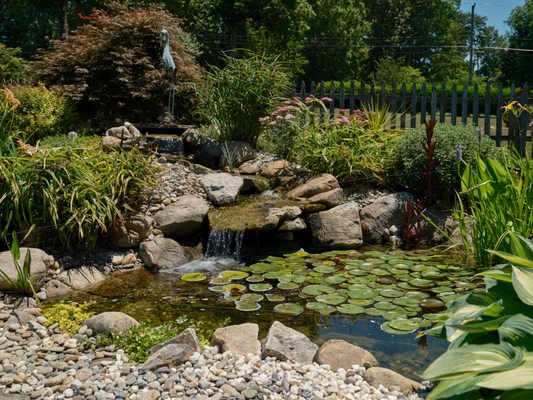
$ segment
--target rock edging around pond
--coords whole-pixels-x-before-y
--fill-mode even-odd
[[[354,365],[334,371],[328,364],[293,362],[294,346],[305,346],[308,355],[318,351],[318,359],[332,363],[339,361],[336,346],[352,346],[342,341],[327,342],[319,349],[310,345],[307,338],[275,321],[259,355],[255,323],[221,328],[212,336],[216,346],[207,347],[201,352],[194,330],[188,328],[181,334],[153,350],[152,360],[165,353],[182,357],[179,362],[150,368],[150,358],[143,366],[130,362],[122,350],[110,346],[93,350],[86,346],[95,340],[79,334],[72,338],[60,332],[56,324],[45,328],[46,320],[36,308],[16,309],[0,302],[0,395],[15,396],[20,399],[126,399],[130,400],[175,399],[361,399],[414,400],[419,398],[412,390],[420,385],[389,370],[373,366],[377,362],[363,350],[354,346],[350,354],[358,354],[370,368]],[[236,355],[229,352],[219,352],[234,346],[246,348],[252,350],[245,355]],[[243,335],[237,335],[235,330],[247,332]],[[269,356],[272,352],[279,354],[277,358]]]

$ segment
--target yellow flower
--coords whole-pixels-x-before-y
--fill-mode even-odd
[[[513,112],[514,110],[514,106],[517,104],[519,104],[518,101],[515,100],[510,102],[501,108],[506,112],[509,111],[509,112]]]
[[[0,91],[4,93],[8,102],[10,102],[13,106],[13,108],[16,108],[21,105],[20,101],[16,98],[14,94],[9,88],[4,88],[6,89],[0,89]]]

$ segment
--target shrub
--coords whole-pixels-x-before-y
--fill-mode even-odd
[[[11,129],[16,133],[20,132],[25,139],[34,142],[49,135],[66,134],[74,127],[77,120],[77,116],[73,104],[68,100],[62,96],[47,89],[43,86],[15,85],[12,89],[15,96],[20,101],[20,106],[16,108]]]
[[[175,109],[178,119],[187,119],[189,111],[195,101],[195,85],[201,81],[201,71],[187,45],[188,36],[180,27],[179,20],[165,11],[155,8],[144,10],[129,11],[115,3],[113,16],[97,9],[88,17],[89,23],[79,28],[66,41],[53,41],[54,50],[40,53],[32,65],[36,75],[48,85],[59,89],[61,93],[75,102],[79,110],[98,127],[106,127],[127,121],[152,121],[164,114],[168,101],[169,85],[162,63],[162,52],[159,41],[160,30],[164,28],[171,34],[171,52],[177,68],[175,97],[177,100]]]
[[[278,102],[280,97],[286,95],[290,90],[290,83],[289,76],[282,64],[275,59],[270,59],[256,55],[250,55],[244,58],[226,58],[226,66],[222,69],[214,67],[207,75],[206,80],[200,91],[200,101],[197,111],[198,115],[205,119],[211,125],[215,138],[221,141],[230,140],[246,141],[255,147],[262,127],[258,119],[267,114]]]
[[[130,210],[141,195],[144,187],[151,182],[153,171],[150,162],[137,151],[104,153],[98,149],[90,148],[64,148],[57,150],[46,149],[34,150],[32,157],[16,155],[0,157],[0,226],[4,233],[15,231],[26,230],[33,226],[46,229],[49,237],[56,235],[62,245],[67,248],[80,247],[90,248],[94,246],[99,235],[106,232],[125,211]]]
[[[533,399],[533,309],[533,241],[509,231],[510,247],[511,253],[494,252],[508,262],[481,274],[485,276],[486,290],[473,292],[456,300],[448,309],[449,319],[433,328],[430,333],[446,338],[451,342],[448,351],[434,361],[422,375],[424,379],[440,381],[438,385],[428,396],[428,400],[463,399]]]
[[[20,54],[20,49],[16,48],[10,48],[5,46],[4,44],[0,43],[0,82],[5,81],[20,80],[25,78],[28,71],[28,67],[26,62],[22,59],[18,57],[19,52]]]
[[[0,156],[4,155],[10,152],[14,151],[14,142],[13,144],[14,133],[12,128],[16,108],[20,106],[20,101],[16,98],[11,90],[7,88],[3,89],[0,89]]]
[[[87,303],[59,303],[44,308],[42,312],[43,316],[47,318],[47,326],[51,325],[57,322],[59,327],[63,332],[73,335],[77,334],[83,323],[95,314],[88,310],[89,306]]]
[[[465,164],[475,164],[477,151],[484,158],[496,155],[496,148],[492,140],[486,136],[481,137],[477,128],[472,125],[455,126],[447,124],[437,124],[434,133],[436,144],[434,155],[434,169],[433,192],[441,194],[441,199],[449,200],[453,191],[459,188],[460,180],[458,173],[458,166],[463,169]],[[423,147],[426,137],[425,128],[411,129],[403,135],[399,141],[396,151],[396,166],[395,175],[397,179],[397,183],[421,197],[425,195],[426,182],[425,173],[427,166],[427,157]],[[462,160],[466,163],[459,165],[456,159],[456,149],[459,144],[462,154]]]

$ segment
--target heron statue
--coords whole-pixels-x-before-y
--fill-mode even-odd
[[[169,91],[168,112],[171,118],[174,119],[174,108],[175,86],[174,84],[177,71],[176,66],[170,51],[170,33],[165,29],[160,30],[160,44],[163,49],[162,59],[165,70],[170,71],[169,86]]]

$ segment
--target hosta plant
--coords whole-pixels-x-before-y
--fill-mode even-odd
[[[428,400],[453,399],[479,399],[524,400],[533,398],[533,241],[509,231],[510,246],[511,252],[489,251],[508,262],[497,266],[480,274],[485,277],[486,287],[485,291],[476,291],[455,301],[449,309],[449,319],[431,330],[432,334],[446,336],[451,343],[447,352],[435,360],[422,375],[424,379],[439,381],[438,386],[428,395]]]

